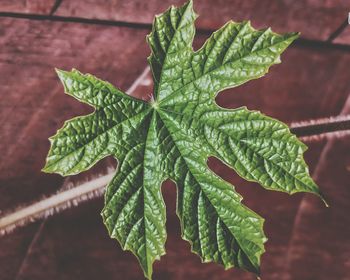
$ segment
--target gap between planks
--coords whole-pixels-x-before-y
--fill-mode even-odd
[[[53,14],[46,15],[25,13],[11,12],[0,12],[0,18],[7,18],[24,19],[40,21],[49,21],[58,22],[75,23],[86,24],[99,25],[119,27],[124,27],[136,29],[152,30],[152,23],[143,23],[120,21],[114,20],[98,19],[94,19],[79,17],[58,16]],[[331,34],[329,38],[325,41],[303,38],[297,39],[290,47],[316,48],[327,49],[331,49],[343,51],[350,52],[350,45],[345,44],[333,43],[333,41],[345,28],[343,23],[338,29]],[[197,28],[196,33],[200,35],[210,35],[216,30],[200,28]]]

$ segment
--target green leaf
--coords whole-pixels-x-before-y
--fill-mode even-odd
[[[223,109],[215,103],[215,95],[224,89],[237,86],[264,75],[272,65],[280,62],[280,55],[299,34],[293,33],[279,35],[269,30],[256,30],[247,22],[240,23],[230,22],[214,33],[199,51],[193,51],[192,44],[195,31],[194,22],[196,17],[190,1],[180,8],[172,7],[154,20],[152,31],[147,38],[151,49],[149,60],[155,83],[154,100],[148,103],[132,98],[113,86],[90,75],[84,75],[74,69],[70,72],[56,70],[65,88],[66,93],[94,107],[95,111],[91,114],[70,120],[50,139],[51,145],[44,171],[68,175],[79,173],[88,169],[104,157],[111,155],[118,160],[118,169],[113,179],[107,187],[102,217],[111,237],[116,238],[124,249],[131,250],[137,257],[147,278],[151,278],[153,261],[165,254],[165,207],[161,193],[161,183],[169,178],[176,183],[178,191],[177,212],[181,222],[182,236],[191,243],[192,250],[200,256],[203,262],[213,261],[222,264],[225,268],[238,267],[259,274],[260,259],[266,239],[263,230],[263,219],[241,203],[242,198],[229,183],[225,182],[207,167],[207,157],[215,156],[247,180],[257,182],[267,189],[289,193],[310,192],[320,196],[318,188],[310,176],[302,155],[307,148],[291,133],[286,125],[255,111],[250,111],[245,108]]]

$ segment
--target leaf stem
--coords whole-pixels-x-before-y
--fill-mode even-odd
[[[32,221],[57,213],[64,209],[77,205],[82,201],[89,200],[103,195],[106,184],[113,178],[113,174],[110,173],[74,187],[74,188],[62,191],[50,197],[46,198],[8,214],[0,218],[0,236],[10,232],[18,226],[25,225]]]
[[[103,196],[105,185],[113,178],[113,171],[107,174],[96,178],[84,183],[79,184],[72,188],[67,190],[64,190],[47,198],[43,199],[4,215],[0,219],[0,236],[12,232],[16,227],[23,226],[38,219],[59,213],[63,210],[74,206],[78,206],[80,202],[94,199]],[[321,135],[327,135],[326,137],[335,137],[346,135],[350,135],[350,115],[346,115],[344,116],[340,116],[328,118],[304,121],[302,122],[290,124],[291,131],[301,138],[304,141],[323,139]]]
[[[290,125],[292,134],[293,133],[304,141],[308,142],[314,140],[320,140],[326,137],[327,138],[341,137],[345,135],[350,134],[350,115],[338,115],[340,116],[318,119],[314,120],[310,120],[296,123],[291,123]]]
[[[107,174],[95,178],[86,182],[77,184],[71,188],[62,190],[51,196],[5,214],[0,217],[0,236],[11,232],[18,227],[26,225],[29,223],[60,212],[66,209],[74,206],[78,206],[80,202],[95,199],[103,196],[106,184],[113,178],[113,171],[109,171]],[[290,125],[291,132],[295,134],[305,142],[314,141],[319,141],[325,138],[334,138],[342,137],[346,135],[350,135],[350,115],[338,115],[340,116],[292,123]],[[146,67],[140,75],[126,92],[131,95],[145,82],[150,71],[149,67]]]

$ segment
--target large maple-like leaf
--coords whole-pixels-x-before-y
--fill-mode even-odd
[[[149,61],[152,70],[155,86],[153,102],[148,103],[132,98],[113,86],[90,75],[84,75],[77,71],[57,71],[67,94],[96,108],[95,113],[70,120],[51,139],[51,146],[44,171],[68,175],[76,174],[88,169],[104,157],[112,154],[118,161],[118,171],[107,187],[102,215],[110,236],[117,239],[124,249],[131,250],[138,258],[146,277],[151,278],[153,261],[165,254],[164,244],[166,239],[165,222],[165,208],[161,192],[161,183],[169,178],[176,183],[178,193],[177,212],[181,222],[183,238],[190,242],[193,251],[200,255],[203,262],[216,261],[226,268],[237,267],[259,273],[260,256],[264,251],[263,219],[241,203],[241,197],[232,186],[213,173],[207,166],[208,156],[214,156],[235,170],[242,178],[262,184],[263,188],[290,193],[309,192],[320,195],[317,186],[311,178],[303,158],[306,147],[291,133],[286,125],[256,111],[250,111],[245,108],[231,109],[220,108],[215,102],[215,96],[220,91],[263,76],[273,64],[278,63],[280,55],[299,34],[293,33],[279,35],[269,30],[255,30],[248,22],[236,23],[231,21],[214,33],[199,51],[193,51],[192,44],[195,31],[194,22],[196,17],[190,1],[180,8],[172,7],[161,15],[156,17],[151,34],[147,38],[152,51]]]

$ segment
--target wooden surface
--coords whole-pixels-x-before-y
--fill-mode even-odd
[[[54,72],[54,67],[66,69],[76,68],[83,72],[90,72],[126,90],[145,69],[149,50],[144,37],[150,31],[146,28],[110,26],[57,21],[49,18],[45,21],[6,17],[0,17],[0,132],[0,211],[4,212],[53,193],[62,187],[63,179],[59,176],[40,173],[49,145],[47,139],[60,127],[67,118],[91,112],[90,108],[63,94],[63,89]],[[269,12],[264,1],[231,1],[194,1],[199,15],[198,26],[203,29],[214,29],[230,18],[237,20],[250,18],[255,26],[271,26],[278,31],[303,31],[303,37],[317,41],[310,44],[306,43],[293,45],[282,57],[282,64],[273,67],[266,77],[224,92],[217,97],[218,104],[227,107],[247,106],[289,123],[313,118],[333,116],[350,111],[348,99],[350,88],[349,78],[350,52],[327,43],[326,48],[323,43],[347,18],[346,1],[266,1],[273,12]],[[350,257],[349,239],[350,233],[349,213],[350,209],[350,172],[349,137],[336,140],[312,142],[305,156],[314,176],[332,207],[326,208],[314,196],[299,194],[293,196],[265,191],[257,185],[243,181],[233,172],[213,158],[208,163],[221,176],[234,184],[244,197],[244,203],[266,218],[265,229],[269,240],[262,261],[262,279],[302,280],[315,279],[350,279],[349,261]],[[36,222],[0,239],[0,279],[142,279],[142,273],[135,258],[129,253],[122,251],[116,241],[109,239],[99,214],[104,200],[98,199],[66,211],[43,222]],[[180,238],[179,222],[175,214],[175,186],[168,182],[162,188],[167,204],[168,228],[167,255],[155,264],[154,279],[255,279],[253,275],[235,269],[226,271],[214,264],[201,264],[198,257],[190,253],[189,245]],[[54,14],[58,16],[93,18],[142,23],[150,23],[154,13],[159,13],[169,5],[168,1],[63,1]],[[0,1],[0,11],[49,15],[53,5],[52,1]],[[332,42],[349,45],[348,27]],[[135,95],[146,99],[152,89],[151,85],[142,87]],[[93,174],[104,168],[111,160],[107,159],[87,174]],[[206,35],[198,35],[195,41],[195,49],[205,41]],[[84,179],[87,175],[83,174],[70,180]]]
[[[1,10],[0,12],[11,12],[26,13],[45,14],[49,14],[55,2],[55,0],[1,0],[0,5]]]
[[[198,26],[202,28],[217,28],[229,20],[239,21],[250,19],[255,27],[263,27],[270,26],[277,31],[300,31],[304,37],[312,39],[326,40],[330,35],[344,20],[347,15],[349,7],[349,0],[331,1],[309,1],[305,0],[297,1],[279,1],[271,0],[267,1],[253,0],[218,0],[214,2],[209,0],[195,1],[196,12],[201,16],[198,19]],[[163,1],[155,0],[141,1],[143,0],[131,1],[85,0],[70,1],[64,0],[61,5],[56,14],[64,16],[74,16],[103,19],[110,19],[131,22],[152,22],[154,14],[160,13],[171,5],[178,5],[182,3],[182,0],[169,0]]]

